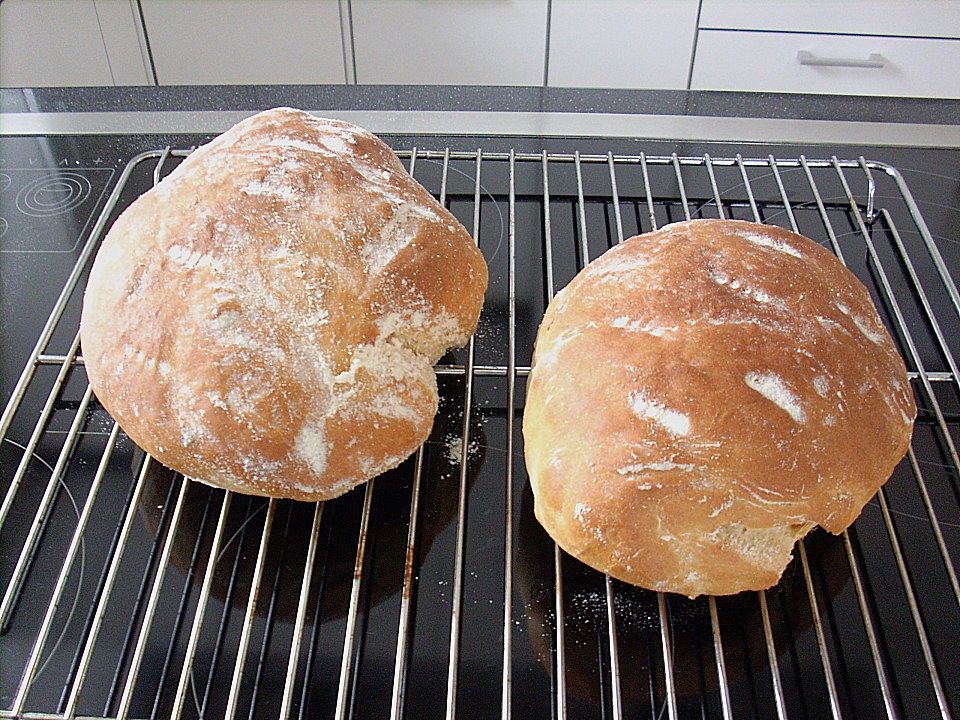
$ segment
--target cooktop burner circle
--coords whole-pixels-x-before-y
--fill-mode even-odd
[[[8,223],[4,217],[0,216],[0,239],[2,239],[6,232],[8,228]]]
[[[81,205],[89,196],[92,190],[90,181],[83,175],[72,172],[58,172],[35,179],[19,190],[16,200],[16,206],[19,211],[32,217],[46,217],[66,213]]]
[[[10,176],[5,173],[0,173],[0,192],[5,191],[10,185],[12,181]]]

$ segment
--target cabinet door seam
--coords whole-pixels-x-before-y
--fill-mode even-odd
[[[149,67],[154,86],[159,86],[158,76],[148,34],[145,17],[142,5],[141,0],[135,0],[139,18],[143,41],[149,63]]]
[[[694,30],[694,37],[691,52],[686,89],[690,91],[692,84],[692,79],[696,57],[700,28],[700,20],[703,4],[703,0],[699,0],[697,13]]]

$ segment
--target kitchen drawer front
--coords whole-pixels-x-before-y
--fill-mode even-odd
[[[960,98],[960,41],[904,38],[844,36],[790,33],[702,30],[699,35],[691,85],[693,89],[880,95]],[[871,63],[880,67],[829,66],[834,62],[845,64],[849,61]],[[800,53],[809,54],[802,63]]]
[[[946,37],[960,38],[960,0],[778,0],[760,3],[756,0],[703,0],[699,28],[704,29],[745,29],[903,36]]]

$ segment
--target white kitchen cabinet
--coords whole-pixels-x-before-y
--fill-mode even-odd
[[[352,23],[357,82],[363,84],[417,84],[542,85],[544,77],[547,0],[473,0],[469,2],[452,2],[448,0],[352,0]]]
[[[159,84],[163,85],[192,84],[306,84],[345,83],[345,76],[338,4],[335,0],[271,0],[267,2],[255,0],[142,0],[145,24]]]
[[[114,85],[114,83],[93,0],[6,0],[0,4],[0,87],[76,86]]]
[[[637,88],[686,88],[697,24],[698,0],[654,0],[628,3],[621,0],[554,0],[551,15],[548,85],[570,87]]]
[[[960,41],[956,40],[765,32],[700,30],[691,85],[692,89],[764,91],[960,98],[960,75],[954,69],[960,67]]]
[[[960,0],[777,0],[766,2],[755,0],[703,0],[700,21],[700,29],[740,29],[903,36],[912,37],[945,37],[960,38]]]

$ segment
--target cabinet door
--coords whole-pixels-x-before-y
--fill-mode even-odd
[[[421,84],[542,85],[544,73],[547,0],[478,0],[462,3],[445,0],[352,0],[352,20],[357,82],[367,84]]]
[[[620,88],[686,88],[697,22],[698,0],[656,0],[628,3],[621,0],[554,0],[551,15],[549,72],[548,84],[552,86]]]
[[[93,0],[5,0],[0,5],[0,87],[75,86],[101,86],[114,84]]]
[[[317,2],[304,0],[142,0],[146,28],[159,84],[308,84],[343,83],[345,79],[338,3],[328,0]]]

